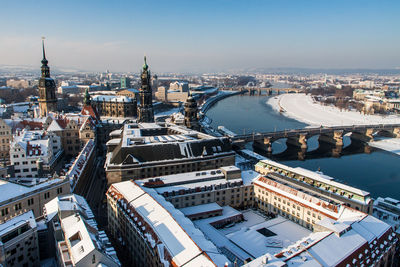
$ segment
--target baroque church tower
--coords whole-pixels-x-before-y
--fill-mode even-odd
[[[56,86],[54,80],[50,76],[50,69],[48,66],[48,62],[45,55],[44,40],[42,40],[43,58],[41,62],[42,63],[41,70],[41,76],[39,80],[39,84],[38,88],[39,92],[39,100],[40,116],[43,117],[47,116],[49,112],[53,112],[57,111],[57,99],[55,93]]]
[[[146,57],[144,57],[144,63],[141,75],[141,86],[139,90],[140,104],[138,107],[137,112],[137,121],[140,122],[154,122],[154,115],[152,101],[151,75],[146,61]]]
[[[193,98],[191,94],[190,94],[186,101],[184,105],[184,122],[185,126],[191,129],[196,130],[200,130],[200,125],[198,119],[198,108],[196,100]]]

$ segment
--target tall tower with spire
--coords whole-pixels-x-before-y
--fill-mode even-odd
[[[140,122],[154,122],[154,115],[152,101],[151,75],[150,74],[146,60],[146,55],[144,58],[144,64],[142,69],[141,78],[141,86],[139,90],[140,104],[137,109],[137,121]]]
[[[50,76],[50,69],[45,54],[44,41],[44,37],[42,40],[43,58],[41,62],[42,63],[41,70],[41,76],[39,80],[39,84],[38,88],[39,92],[39,102],[40,114],[42,117],[47,116],[49,112],[53,111],[53,112],[57,110],[57,99],[55,93],[56,86],[54,80]]]

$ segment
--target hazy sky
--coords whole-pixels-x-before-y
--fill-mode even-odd
[[[50,66],[98,71],[108,69],[112,71],[138,71],[142,63],[144,53],[148,58],[150,67],[156,72],[226,71],[233,69],[264,67],[351,68],[391,68],[400,67],[400,1],[369,0],[355,1],[302,0],[284,1],[219,0],[177,1],[170,0],[152,1],[148,0],[134,1],[69,0],[65,1],[1,0],[0,33],[0,64],[40,65],[41,55],[41,36],[46,36],[46,49]]]

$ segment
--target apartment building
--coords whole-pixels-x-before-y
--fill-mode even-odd
[[[142,188],[133,181],[124,181],[126,182],[116,183],[111,185],[107,193],[107,202],[109,230],[114,239],[119,239],[123,241],[127,249],[127,256],[130,264],[136,266],[223,266],[229,262],[225,255],[221,254],[213,243],[206,239],[202,232],[195,228],[194,224],[154,190]]]
[[[78,195],[71,194],[64,196],[54,198],[44,206],[44,217],[49,230],[48,234],[52,237],[50,247],[55,250],[55,255],[59,266],[72,266],[77,267],[96,266],[102,266],[117,267],[121,265],[114,249],[104,231],[99,230],[94,215],[85,199]]]
[[[2,119],[0,119],[0,163],[7,164],[10,160],[9,154],[10,148],[10,143],[12,140],[12,136],[11,127]]]
[[[13,140],[10,145],[10,161],[14,168],[15,177],[36,177],[43,176],[44,172],[51,172],[61,158],[63,151],[61,145],[60,137],[52,133],[41,130],[32,131],[23,129],[22,131],[17,130],[13,137]]]
[[[71,156],[75,156],[79,154],[82,148],[90,138],[95,140],[97,131],[96,128],[97,122],[95,118],[96,114],[91,114],[89,111],[89,114],[81,115],[83,114],[58,114],[53,118],[45,123],[44,126],[47,132],[51,132],[55,134],[61,138],[61,144],[64,151],[66,155]],[[88,110],[86,107],[84,111]]]
[[[139,266],[158,266],[162,264],[176,266],[234,266],[240,263],[251,266],[395,266],[398,238],[390,226],[376,218],[361,211],[308,192],[287,183],[279,182],[273,178],[272,173],[263,176],[256,173],[249,175],[247,184],[253,187],[254,206],[241,212],[234,209],[235,200],[227,206],[221,206],[216,200],[216,195],[207,196],[207,192],[218,191],[225,186],[221,180],[235,183],[239,173],[232,167],[226,179],[221,168],[208,173],[192,174],[180,174],[158,177],[137,181],[128,181],[112,184],[107,193],[108,228],[112,237],[127,248],[129,262]],[[273,251],[273,253],[260,254],[259,251]],[[292,239],[297,235],[299,239]]]
[[[44,178],[38,178],[34,179],[30,178],[10,178],[6,180],[0,180],[0,205],[0,223],[4,223],[4,222],[29,211],[33,212],[35,218],[40,217],[42,214],[44,205],[56,196],[68,194],[70,193],[70,183],[68,179],[56,178],[52,179]]]
[[[309,194],[318,196],[318,198],[323,198],[328,201],[333,201],[361,211],[370,214],[372,214],[373,201],[370,195],[370,193],[335,181],[334,178],[330,177],[319,172],[314,172],[298,167],[294,168],[266,159],[258,162],[255,166],[255,170],[261,174],[266,175],[272,174],[276,181],[296,187]]]
[[[94,167],[96,155],[96,146],[94,140],[90,139],[85,145],[77,157],[68,171],[66,175],[67,179],[70,180],[71,186],[71,192],[79,194],[83,194],[85,189],[90,181],[90,179],[94,170]]]
[[[211,203],[216,203],[221,206],[228,205],[237,208],[245,208],[252,207],[254,202],[252,180],[260,174],[253,171],[242,171],[235,166],[225,166],[217,169],[162,176],[137,181],[138,184],[144,187],[152,188],[175,206],[175,208],[183,208]]]
[[[31,266],[40,266],[40,262],[38,245],[37,224],[34,215],[32,211],[28,211],[0,224],[0,251],[1,255],[0,260],[0,264],[7,267],[16,266],[26,267]]]

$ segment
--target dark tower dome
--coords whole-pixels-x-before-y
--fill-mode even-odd
[[[89,106],[91,103],[91,96],[90,96],[88,88],[86,88],[85,93],[85,95],[83,101],[84,105]]]
[[[190,93],[184,105],[184,118],[185,126],[192,129],[196,130],[200,130],[200,125],[198,119],[198,106],[196,101]]]

